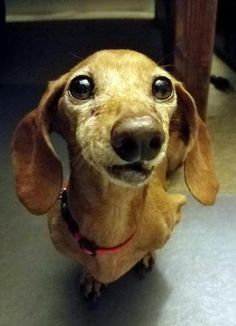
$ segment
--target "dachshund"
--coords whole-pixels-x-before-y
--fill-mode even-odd
[[[183,165],[187,187],[196,199],[206,205],[213,204],[218,190],[218,183],[214,167],[210,137],[205,124],[199,117],[194,100],[181,83],[145,55],[131,50],[102,50],[91,55],[56,80],[50,82],[36,109],[28,113],[18,124],[13,136],[11,152],[15,175],[17,195],[24,206],[32,213],[38,215],[47,214],[50,234],[53,243],[57,250],[77,261],[83,266],[83,274],[81,280],[81,289],[85,297],[96,300],[100,295],[103,287],[115,281],[136,265],[143,271],[150,270],[154,262],[154,250],[162,248],[169,238],[174,226],[179,222],[181,215],[181,207],[186,203],[186,196],[179,194],[171,194],[167,192],[167,178],[179,167]],[[67,143],[70,166],[70,176],[64,189],[62,165],[54,149],[49,136],[52,131],[62,136]]]

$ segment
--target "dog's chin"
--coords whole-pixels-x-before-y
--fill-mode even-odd
[[[141,162],[134,162],[136,163],[131,163],[120,165],[114,165],[106,168],[106,170],[108,174],[111,181],[112,182],[123,186],[127,186],[136,187],[141,186],[147,183],[149,179],[153,169],[152,167],[148,167],[145,163]]]

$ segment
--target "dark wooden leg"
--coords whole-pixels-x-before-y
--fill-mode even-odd
[[[217,0],[174,0],[172,1],[175,24],[174,51],[174,56],[175,74],[178,79],[184,82],[185,86],[195,99],[198,109],[199,114],[205,121],[207,113],[207,103],[210,73],[214,42],[215,29],[217,6]]]

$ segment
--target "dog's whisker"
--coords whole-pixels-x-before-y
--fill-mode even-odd
[[[81,61],[83,61],[85,59],[72,52],[68,52],[68,54],[80,60]]]
[[[177,66],[173,64],[166,64],[164,65],[160,65],[160,67],[164,69],[167,68],[174,68]]]
[[[172,51],[168,53],[156,63],[159,65],[161,65],[161,62],[165,61],[168,57],[172,56],[174,52]]]
[[[82,150],[78,145],[75,149],[73,153],[73,161],[71,161],[71,168],[74,169],[75,167],[79,170],[81,170],[84,166],[86,159],[84,158],[89,156],[89,143],[85,143]]]
[[[75,157],[71,163],[71,167],[73,170],[75,166],[76,167],[80,169],[81,169],[84,163],[84,159],[82,153],[80,152],[76,153],[75,152]]]

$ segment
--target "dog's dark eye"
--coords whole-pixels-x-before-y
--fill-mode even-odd
[[[75,77],[71,82],[69,87],[69,91],[72,96],[77,99],[82,100],[86,100],[90,98],[92,96],[94,88],[94,83],[92,79],[89,76],[82,75]]]
[[[154,97],[160,100],[163,100],[168,98],[172,95],[173,91],[172,83],[171,82],[167,77],[161,76],[159,77],[158,77],[153,81],[152,88],[152,92]]]

